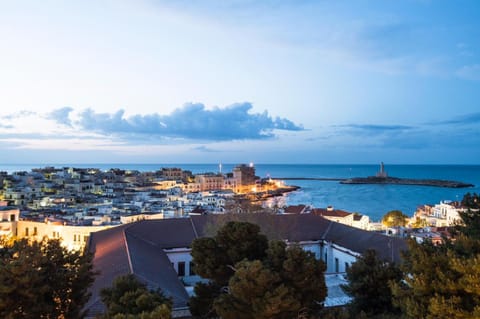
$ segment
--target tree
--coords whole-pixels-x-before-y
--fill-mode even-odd
[[[107,319],[168,319],[171,315],[171,300],[165,297],[160,290],[154,291],[148,290],[145,284],[141,283],[134,275],[130,274],[129,275],[121,276],[115,279],[111,288],[102,289],[101,294],[102,302],[107,306],[107,311],[102,318]]]
[[[348,284],[341,287],[345,293],[354,298],[348,306],[353,314],[363,312],[370,317],[376,315],[397,313],[398,309],[392,305],[392,297],[390,287],[391,282],[399,282],[402,278],[402,271],[392,263],[379,259],[375,250],[366,250],[347,270],[347,276]]]
[[[214,300],[220,293],[223,288],[227,286],[230,278],[234,273],[234,265],[244,259],[249,260],[261,259],[265,256],[268,243],[267,237],[260,233],[260,229],[258,225],[253,224],[246,222],[238,222],[230,221],[220,228],[214,237],[207,237],[195,239],[192,244],[192,255],[196,273],[202,277],[210,280],[209,284],[199,283],[194,288],[195,295],[190,299],[190,307],[192,314],[201,317],[215,317],[216,313],[213,307]]]
[[[397,210],[392,210],[394,211],[390,211],[383,216],[382,219],[382,224],[383,224],[388,227],[394,227],[405,226],[407,223],[408,216],[403,214],[401,211]]]
[[[233,268],[236,263],[245,259],[250,260],[261,259],[265,256],[268,243],[267,237],[260,233],[260,226],[246,222],[227,222],[217,233],[212,239],[208,237],[195,239],[192,244],[192,255],[195,266],[195,272],[202,277],[208,279],[221,286],[226,286],[230,277],[233,275]]]
[[[88,288],[93,281],[94,273],[92,269],[92,255],[76,251],[70,251],[63,247],[59,240],[45,238],[41,241],[31,241],[24,239],[9,241],[3,241],[0,246],[0,318],[84,318],[82,309],[89,297]]]
[[[480,291],[479,287],[480,277],[480,214],[474,210],[469,209],[465,212],[459,214],[463,222],[455,227],[455,240],[444,239],[444,243],[435,245],[429,241],[418,243],[413,240],[409,240],[409,249],[403,253],[403,261],[401,268],[404,274],[401,282],[392,285],[392,293],[394,297],[394,303],[400,307],[407,318],[480,318]],[[478,203],[478,194],[471,195],[467,193],[462,201],[464,205],[471,208]]]
[[[480,279],[480,268],[477,263],[480,259],[480,242],[475,239],[470,239],[462,234],[453,242],[448,242],[436,246],[428,241],[419,244],[413,240],[409,240],[409,249],[405,252],[403,257],[404,261],[401,267],[404,274],[402,282],[392,285],[392,291],[394,303],[401,308],[406,318],[478,318],[480,314],[480,289],[478,289],[478,283]]]
[[[299,246],[287,247],[285,243],[280,241],[270,241],[267,249],[265,236],[259,234],[259,227],[253,224],[242,222],[232,222],[225,225],[214,238],[195,240],[192,246],[192,252],[197,273],[203,277],[210,279],[210,284],[200,283],[195,288],[195,296],[191,298],[190,310],[197,317],[208,318],[219,316],[226,319],[233,318],[245,319],[250,318],[289,318],[296,317],[301,313],[313,313],[322,308],[326,293],[324,277],[325,266],[323,262],[315,259],[312,253],[303,251]]]
[[[316,260],[313,253],[304,251],[299,246],[287,247],[285,243],[280,241],[271,241],[264,260],[242,261],[235,266],[236,271],[229,282],[228,293],[220,295],[215,301],[214,306],[221,317],[227,319],[252,319],[256,318],[265,319],[277,318],[281,319],[294,318],[302,314],[306,315],[318,312],[322,308],[326,293],[326,288],[324,278],[325,265],[322,261]]]
[[[480,209],[480,195],[475,193],[471,194],[469,192],[464,195],[462,200],[461,202],[462,206],[472,209]]]

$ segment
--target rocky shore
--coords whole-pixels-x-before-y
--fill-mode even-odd
[[[368,177],[359,177],[351,178],[340,181],[341,184],[385,184],[408,185],[429,186],[438,187],[457,188],[461,188],[474,187],[474,185],[472,184],[455,181],[442,180],[430,179],[413,179],[407,178],[385,177],[370,176]]]

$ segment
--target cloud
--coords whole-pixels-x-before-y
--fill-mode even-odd
[[[202,145],[195,147],[190,150],[195,151],[207,153],[212,153],[221,152],[221,151],[207,147],[205,145]]]
[[[274,119],[265,111],[261,113],[251,113],[252,105],[247,102],[233,104],[224,108],[206,109],[202,103],[189,103],[167,115],[154,114],[126,116],[123,110],[112,113],[97,113],[90,108],[80,113],[80,118],[77,124],[83,129],[109,135],[118,135],[124,138],[143,138],[147,137],[168,138],[176,138],[194,140],[221,141],[254,139],[252,140],[265,139],[275,137],[274,130],[297,131],[305,130],[302,126],[298,125],[287,119],[278,117]]]
[[[339,125],[335,127],[343,128],[355,134],[362,133],[360,134],[374,135],[378,135],[386,133],[397,133],[406,131],[414,129],[416,127],[404,125],[389,125],[367,124],[348,124],[346,125]]]
[[[456,75],[460,78],[467,80],[476,81],[480,81],[480,64],[473,64],[471,65],[465,65],[456,71]]]
[[[2,116],[3,119],[6,120],[12,120],[27,117],[31,116],[35,116],[38,114],[35,112],[26,110],[23,110],[16,112]]]
[[[47,118],[55,121],[60,124],[62,124],[68,126],[72,126],[72,123],[69,117],[70,113],[74,110],[70,107],[64,107],[55,110],[47,114]]]
[[[478,113],[473,113],[460,116],[448,120],[437,122],[437,124],[463,124],[461,125],[468,124],[473,124],[480,123],[480,112],[476,112]]]

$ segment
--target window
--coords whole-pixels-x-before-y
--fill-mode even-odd
[[[185,262],[178,262],[178,276],[182,277],[185,276]]]
[[[189,267],[189,275],[191,276],[195,276],[196,274],[194,269],[194,265],[195,266],[193,262],[190,262]]]
[[[84,236],[84,242],[86,243],[88,240],[89,236],[85,235]]]
[[[34,227],[33,231],[33,235],[36,236],[38,235],[37,227]]]
[[[10,217],[10,221],[15,221],[15,214],[11,214]]]
[[[349,263],[347,262],[345,262],[345,273],[349,268]]]
[[[27,228],[29,227],[25,228],[25,236],[29,236],[29,228]]]
[[[339,259],[337,258],[335,258],[335,272],[339,273],[337,272],[339,272]]]

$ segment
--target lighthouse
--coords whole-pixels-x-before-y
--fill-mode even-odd
[[[377,172],[376,177],[385,178],[387,177],[387,174],[384,168],[384,164],[385,163],[381,162],[380,167],[380,171]]]

